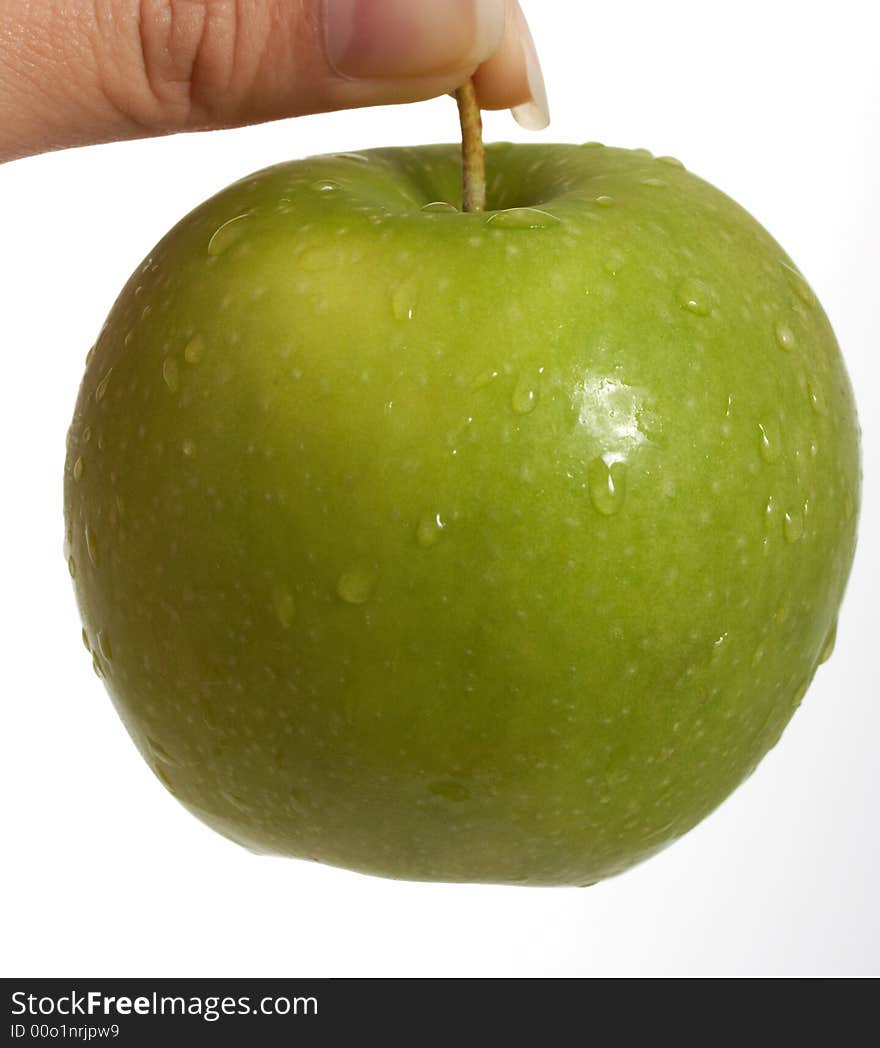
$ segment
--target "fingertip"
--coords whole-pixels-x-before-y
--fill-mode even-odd
[[[517,2],[516,6],[520,29],[520,37],[525,70],[530,96],[528,100],[512,108],[514,119],[526,130],[538,131],[546,129],[550,122],[550,113],[544,78],[534,41],[529,26]]]
[[[474,77],[479,102],[483,109],[510,109],[517,122],[528,130],[543,130],[550,122],[549,106],[544,81],[533,38],[519,4],[516,0],[507,0],[507,7],[504,38],[492,57],[481,65]]]

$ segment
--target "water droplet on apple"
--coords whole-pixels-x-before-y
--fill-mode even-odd
[[[332,155],[334,159],[338,159],[350,161],[358,163],[369,163],[369,157],[361,153],[355,152],[341,152],[333,154]]]
[[[245,815],[251,815],[253,812],[253,806],[240,795],[224,790],[220,790],[220,795],[228,804],[239,812]]]
[[[153,762],[150,766],[153,772],[159,780],[172,795],[176,795],[173,784],[167,772],[167,770],[162,764]]]
[[[455,803],[461,803],[467,801],[470,797],[470,791],[460,782],[448,781],[438,781],[428,784],[428,791],[434,795]]]
[[[92,663],[92,667],[94,672],[97,677],[103,679],[104,675],[104,672],[97,655],[93,653]]]
[[[593,459],[587,467],[587,475],[590,499],[595,509],[604,516],[615,515],[622,507],[626,492],[626,464],[620,460],[610,465],[600,456]]]
[[[773,495],[770,495],[767,501],[764,510],[764,517],[765,525],[769,531],[772,527],[776,509],[776,501]]]
[[[606,208],[614,207],[615,199],[609,195],[603,194],[596,197],[594,201],[596,205]]]
[[[162,367],[162,375],[166,386],[172,392],[177,392],[179,388],[179,370],[177,362],[174,357],[166,357],[163,362]]]
[[[494,369],[489,369],[476,377],[471,386],[472,391],[477,391],[484,388],[490,384],[494,379],[498,377],[499,372]]]
[[[179,762],[173,758],[163,746],[154,737],[146,736],[145,741],[151,754],[156,761],[169,767],[179,767]]]
[[[84,626],[81,630],[81,638],[83,645],[88,653],[91,654],[92,652],[91,647],[86,629]]]
[[[664,187],[668,184],[662,179],[654,177],[650,177],[642,179],[642,184],[657,188]]]
[[[796,343],[795,335],[789,326],[782,322],[777,322],[775,329],[776,340],[780,348],[786,351],[792,350]]]
[[[801,704],[807,692],[811,682],[811,678],[806,678],[798,687],[793,694],[791,703],[792,709],[796,710]]]
[[[424,548],[429,548],[437,544],[446,526],[439,513],[425,514],[419,519],[416,529],[416,538],[419,545]]]
[[[439,200],[427,203],[421,207],[421,211],[427,213],[459,213],[458,208],[451,203]]]
[[[341,188],[340,183],[328,178],[314,180],[310,185],[310,188],[314,191],[320,193],[333,192]]]
[[[398,320],[410,320],[414,317],[417,301],[417,289],[414,280],[406,280],[396,288],[392,294],[391,304],[393,316]]]
[[[835,620],[830,628],[825,640],[818,660],[820,665],[828,661],[831,657],[835,648],[838,626],[837,620]]]
[[[581,144],[580,148],[585,149],[600,149],[605,148],[603,143],[596,141],[589,141]]]
[[[680,160],[673,156],[657,156],[657,162],[670,166],[682,169],[684,169],[684,165]]]
[[[613,750],[609,755],[606,761],[604,771],[605,784],[612,787],[626,782],[629,777],[629,772],[627,767],[629,756],[627,749],[622,746]]]
[[[93,567],[98,567],[98,549],[97,540],[94,531],[88,526],[85,527],[85,539],[88,555]]]
[[[559,223],[560,219],[556,216],[540,209],[528,207],[517,207],[492,213],[486,220],[486,224],[494,228],[513,229],[526,229],[547,228]]]
[[[274,603],[276,615],[281,625],[287,630],[292,624],[294,615],[295,606],[293,595],[287,590],[281,590],[276,593]]]
[[[538,389],[537,377],[529,374],[523,374],[517,381],[514,387],[511,399],[511,405],[514,412],[519,415],[526,415],[532,412],[537,405]]]
[[[113,654],[112,647],[109,635],[105,630],[100,630],[97,635],[97,643],[99,652],[107,662],[111,663],[113,659]]]
[[[807,391],[808,397],[812,410],[819,415],[827,415],[827,407],[822,389],[814,379],[807,380]]]
[[[677,291],[677,299],[680,306],[686,310],[698,316],[707,316],[711,309],[709,289],[704,282],[695,278],[687,280],[680,285]]]
[[[774,429],[768,421],[767,423],[758,423],[759,439],[759,451],[763,460],[768,463],[773,463],[778,460],[780,452],[780,446]]]
[[[100,402],[106,394],[113,368],[111,366],[96,386],[94,397],[96,402]]]
[[[626,263],[626,256],[619,248],[612,248],[609,252],[607,257],[603,265],[604,270],[614,277]]]
[[[82,477],[84,470],[84,463],[82,457],[78,456],[73,466],[72,474],[75,481],[79,481]]]
[[[182,453],[187,457],[191,457],[195,454],[196,446],[192,439],[187,438],[182,441],[181,447]]]
[[[315,272],[333,269],[338,269],[343,259],[339,249],[332,246],[314,246],[306,249],[297,257],[297,264],[300,269],[307,272]]]
[[[783,519],[783,532],[786,542],[790,543],[794,543],[801,539],[804,532],[804,517],[802,509],[797,509],[785,513]]]
[[[195,334],[187,343],[184,350],[184,359],[187,364],[196,364],[200,362],[203,357],[205,350],[205,342],[203,338],[200,334]]]
[[[803,275],[794,267],[785,261],[779,260],[785,276],[790,287],[801,301],[808,305],[812,305],[814,301],[813,293]]]
[[[67,560],[67,564],[70,576],[73,579],[76,575],[76,564],[74,556],[70,555]]]
[[[96,346],[93,344],[87,352],[85,359],[85,365],[88,366],[94,354]]]
[[[372,595],[376,582],[375,573],[365,565],[355,565],[343,572],[338,579],[336,591],[340,599],[347,603],[357,605],[366,603]]]
[[[240,239],[246,230],[248,220],[251,216],[250,211],[232,218],[221,224],[210,238],[207,249],[208,256],[219,256]]]

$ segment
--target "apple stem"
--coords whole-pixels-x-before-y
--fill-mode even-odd
[[[460,119],[462,142],[462,211],[467,212],[482,212],[485,208],[486,198],[485,155],[482,138],[482,126],[481,115],[473,80],[469,78],[455,93]]]

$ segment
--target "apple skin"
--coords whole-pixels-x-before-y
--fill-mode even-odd
[[[860,483],[859,432],[852,392],[830,324],[807,284],[771,236],[734,202],[669,159],[617,148],[502,144],[487,147],[489,213],[466,214],[427,203],[460,200],[458,146],[437,146],[318,157],[274,167],[234,184],[193,211],[160,242],[121,292],[89,358],[68,440],[65,492],[67,554],[94,663],[141,754],[171,792],[206,824],[247,847],[399,878],[581,885],[618,873],[686,833],[743,781],[777,740],[829,649],[854,550]]]

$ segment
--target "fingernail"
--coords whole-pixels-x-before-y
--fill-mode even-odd
[[[513,108],[511,112],[518,124],[526,130],[537,131],[545,129],[550,124],[550,114],[544,79],[534,42],[527,23],[520,10],[518,16],[521,23],[521,34],[528,84],[531,96],[530,100]]]
[[[476,65],[487,58],[500,43],[504,30],[505,0],[323,0],[323,23],[326,58],[335,71],[348,78],[385,78],[429,76]]]

